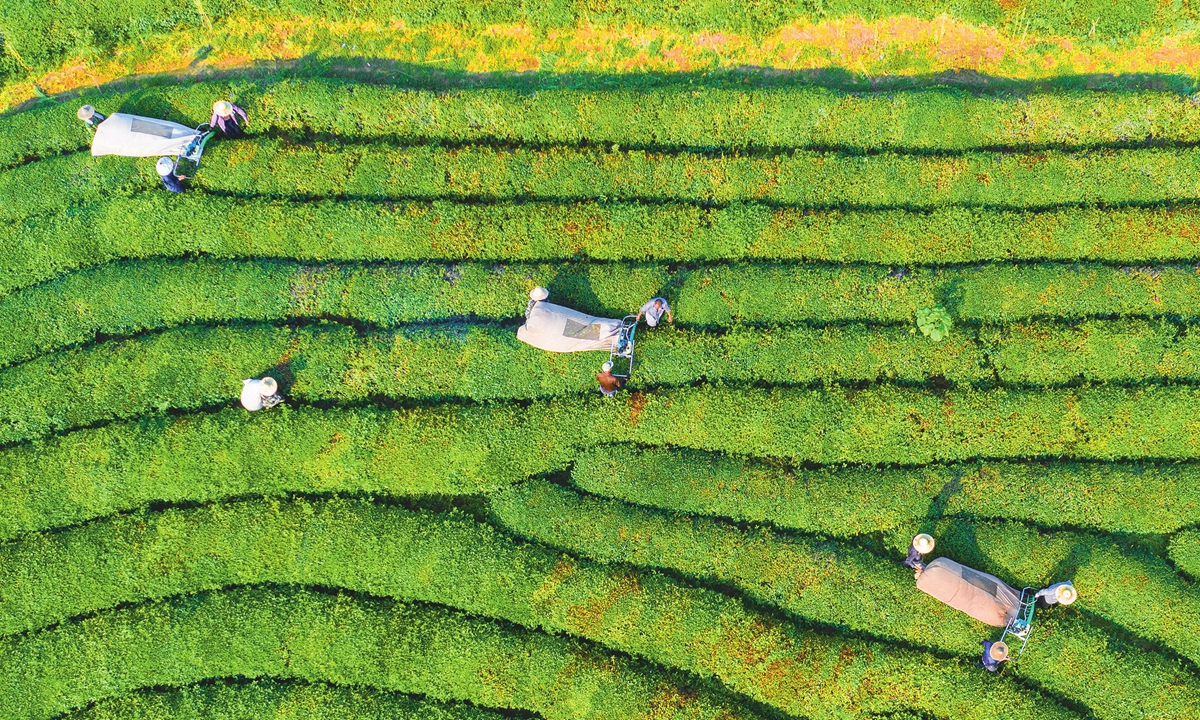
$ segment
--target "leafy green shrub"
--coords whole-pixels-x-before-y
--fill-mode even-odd
[[[681,204],[519,202],[478,204],[447,202],[292,201],[255,198],[230,198],[191,193],[175,197],[154,191],[73,208],[68,212],[0,226],[0,294],[52,278],[57,274],[110,261],[201,254],[221,258],[289,258],[313,262],[374,260],[415,261],[427,259],[541,262],[581,258],[626,261],[784,260],[912,264],[977,262],[1000,258],[1022,260],[1095,260],[1144,263],[1200,258],[1200,245],[1191,229],[1200,222],[1200,208],[1069,209],[1028,213],[949,207],[918,214],[901,211],[810,211],[743,203],[717,209]]]
[[[939,305],[931,308],[919,308],[916,313],[916,322],[923,335],[938,343],[949,335],[952,324],[951,317],[944,307]]]
[[[517,534],[605,562],[623,562],[681,572],[687,576],[731,586],[757,602],[771,604],[804,619],[860,633],[897,639],[970,657],[979,654],[979,638],[995,632],[914,589],[910,571],[894,560],[881,559],[851,545],[784,535],[761,527],[748,529],[702,517],[668,515],[613,501],[586,497],[544,482],[529,482],[492,494],[489,505],[502,523]],[[1057,635],[1039,632],[1028,661],[1021,662],[1020,675],[1045,689],[1085,704],[1100,718],[1127,718],[1128,702],[1141,707],[1155,707],[1166,716],[1182,717],[1200,698],[1200,683],[1189,682],[1183,697],[1172,698],[1163,689],[1178,670],[1155,653],[1127,649],[1122,658],[1096,657],[1085,674],[1057,660],[1074,655],[1071,646],[1080,634],[1090,640],[1103,637],[1103,630],[1073,619],[1056,618]],[[1119,668],[1137,666],[1152,677],[1157,676],[1160,684],[1146,683],[1147,677],[1129,678]],[[1153,604],[1158,598],[1148,591],[1145,598]]]
[[[919,467],[836,467],[817,469],[794,468],[782,463],[745,459],[692,451],[601,446],[581,451],[574,461],[572,481],[589,492],[683,513],[698,513],[744,521],[768,521],[778,526],[823,535],[850,537],[912,526],[944,515],[1022,520],[1049,526],[1068,524],[1121,533],[1148,534],[1170,533],[1200,521],[1200,467],[1191,464],[1041,463],[983,462]]]
[[[1190,575],[1193,580],[1200,580],[1200,531],[1194,530],[1179,532],[1171,541],[1169,551],[1169,557],[1178,569]]]
[[[339,687],[323,683],[273,682],[266,679],[242,683],[222,682],[187,686],[159,692],[142,691],[103,700],[88,707],[61,716],[63,720],[257,720],[285,715],[296,720],[331,720],[335,718],[354,718],[358,720],[501,720],[506,716],[501,713],[460,703],[436,702],[405,695],[362,688]]]
[[[935,295],[952,290],[959,295],[958,318],[974,322],[1005,323],[1043,316],[1071,319],[1092,316],[1200,316],[1200,275],[1178,267],[1151,276],[1099,266],[1009,266],[917,272],[900,279],[888,275],[886,268],[849,266],[835,268],[739,265],[695,268],[654,265],[517,265],[451,264],[315,266],[279,261],[154,260],[99,266],[0,298],[0,325],[11,330],[0,338],[0,366],[108,335],[127,335],[150,329],[191,323],[334,318],[382,328],[467,317],[505,319],[523,316],[529,291],[537,283],[551,288],[551,300],[596,314],[619,317],[639,307],[648,298],[667,292],[681,324],[705,327],[847,322],[907,324],[917,308],[927,305]],[[1131,359],[1125,350],[1091,363],[1098,379],[1129,377],[1191,377],[1194,339],[1145,334],[1145,359]],[[1078,374],[1055,341],[1071,332],[1035,324],[1028,333],[986,334],[990,347],[1021,346],[1004,352],[1052,356],[1037,373],[1007,366],[1015,381],[1051,384],[1073,380]],[[1069,344],[1082,356],[1103,357],[1120,338],[1083,328]],[[946,352],[949,357],[962,350],[961,342]],[[946,365],[947,374],[965,372]]]
[[[442,406],[413,411],[293,409],[285,406],[252,415],[240,409],[180,418],[157,418],[88,429],[50,440],[0,451],[0,538],[10,539],[26,531],[65,526],[107,514],[135,509],[154,502],[202,502],[238,496],[284,495],[294,492],[352,492],[398,497],[476,494],[566,466],[581,435],[569,407],[565,416],[547,406]],[[545,423],[533,436],[530,428]]]
[[[452,91],[353,83],[323,78],[246,81],[213,80],[147,87],[121,92],[91,92],[81,99],[105,112],[118,111],[161,117],[191,126],[208,119],[215,98],[231,97],[249,111],[253,132],[301,139],[338,137],[350,140],[459,143],[488,140],[530,144],[615,144],[632,148],[697,148],[714,150],[819,148],[910,151],[1048,147],[1076,148],[1137,143],[1152,138],[1158,142],[1192,143],[1200,139],[1200,111],[1178,92],[1133,90],[1123,92],[1041,91],[1021,95],[983,94],[942,87],[892,92],[846,92],[808,85],[716,87],[669,79],[638,78],[643,87],[584,89],[539,86],[524,80],[534,90],[476,86]],[[0,119],[0,168],[88,147],[90,133],[75,119],[73,106],[47,103]]]
[[[488,526],[457,515],[441,516],[343,501],[275,503],[256,501],[133,517],[34,538],[3,548],[9,588],[20,588],[23,601],[9,605],[9,629],[18,617],[33,625],[144,595],[172,594],[227,584],[234,578],[346,587],[379,595],[429,601],[535,628],[581,635],[608,647],[719,680],[729,688],[794,714],[837,713],[888,709],[905,700],[938,715],[982,718],[989,703],[1012,703],[1017,718],[1069,717],[1059,706],[1009,683],[989,682],[967,665],[878,643],[834,638],[767,617],[720,593],[690,587],[654,572],[609,569],[532,544],[515,543]],[[53,647],[53,629],[33,636],[35,648]],[[19,660],[29,660],[19,642],[7,648]],[[90,642],[100,646],[114,641],[88,632]],[[919,662],[924,671],[914,678],[907,668]],[[111,563],[96,563],[95,557],[112,558]],[[713,708],[717,703],[700,701],[698,706]],[[392,631],[389,622],[374,632]]]
[[[0,387],[4,387],[8,403],[0,407],[0,443],[40,436],[53,431],[166,410],[193,410],[236,401],[244,379],[269,373],[285,382],[284,394],[302,402],[365,402],[382,397],[433,402],[450,399],[517,400],[594,393],[599,358],[592,354],[551,355],[518,341],[512,327],[451,326],[364,335],[342,326],[279,328],[267,326],[176,329],[135,339],[43,356],[15,367],[0,369]],[[682,386],[699,382],[804,384],[897,377],[916,382],[947,376],[966,381],[983,379],[982,354],[968,342],[937,352],[926,351],[908,333],[890,328],[841,327],[823,329],[795,328],[768,333],[741,329],[720,336],[688,331],[647,335],[639,344],[638,387]]]
[[[639,718],[656,711],[672,718],[753,718],[753,714],[715,701],[711,693],[681,690],[677,684],[681,678],[571,640],[518,629],[440,609],[305,591],[241,589],[122,609],[60,626],[34,636],[0,640],[0,697],[14,720],[46,720],[87,703],[154,686],[174,686],[216,677],[289,678],[420,694],[436,699],[469,700],[484,707],[529,709],[547,718]]]
[[[477,325],[434,326],[362,335],[344,326],[311,327],[185,327],[128,340],[46,355],[0,372],[8,403],[0,409],[0,443],[41,436],[49,432],[166,410],[193,410],[232,402],[240,395],[242,379],[269,373],[285,382],[285,395],[301,402],[361,403],[383,398],[432,402],[454,399],[487,400],[525,400],[596,392],[593,376],[600,360],[593,354],[553,355],[521,343],[512,328]],[[663,389],[699,383],[797,385],[848,383],[894,378],[912,384],[949,380],[966,385],[993,380],[981,348],[968,337],[934,348],[901,328],[840,326],[823,328],[737,329],[719,335],[688,330],[647,334],[641,339],[635,387]],[[1025,350],[1027,365],[1040,367],[1039,381],[1094,377],[1092,361],[1118,345],[1129,362],[1105,363],[1098,379],[1130,382],[1154,379],[1167,361],[1173,361],[1171,379],[1200,380],[1198,366],[1174,348],[1174,330],[1164,322],[1151,328],[1157,332],[1138,334],[1148,324],[1118,321],[1115,328],[1092,322],[1081,332],[1041,323],[1039,343],[1031,348],[1017,339],[1013,350],[1002,336],[991,351],[1015,355]],[[1055,365],[1044,365],[1044,347],[1061,347],[1082,334],[1086,338],[1073,349],[1054,352]],[[1007,366],[995,376],[1006,382],[1010,374]],[[1029,377],[1014,370],[1012,375],[1025,382]]]
[[[562,147],[513,149],[474,145],[451,148],[427,145],[398,148],[368,144],[299,143],[269,138],[253,138],[212,145],[205,155],[205,165],[192,181],[192,191],[296,200],[344,199],[385,201],[398,199],[480,201],[545,200],[564,202],[592,200],[667,200],[713,204],[761,202],[807,208],[924,209],[960,205],[1017,210],[1069,205],[1150,204],[1191,201],[1196,195],[1191,179],[1200,169],[1200,149],[1139,149],[1076,153],[1002,154],[973,152],[955,156],[882,154],[856,155],[799,150],[767,157],[734,154],[664,153]],[[0,172],[0,193],[9,199],[0,210],[0,220],[15,221],[160,187],[151,161],[76,154],[49,159]]]

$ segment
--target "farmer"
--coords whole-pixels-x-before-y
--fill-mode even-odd
[[[597,373],[596,377],[599,384],[601,393],[607,397],[614,397],[616,391],[622,388],[624,384],[624,379],[614,376],[611,372],[613,365],[612,361],[606,361],[602,366],[602,371]]]
[[[1069,605],[1073,603],[1077,597],[1077,593],[1070,581],[1055,584],[1038,591],[1035,595],[1038,607],[1045,609],[1057,604]]]
[[[640,308],[636,320],[640,321],[643,315],[645,315],[647,323],[652,328],[658,326],[661,316],[665,313],[669,322],[673,322],[673,317],[671,309],[665,298],[660,297],[656,297],[647,302]]]
[[[907,557],[903,564],[915,570],[915,574],[919,577],[925,566],[921,559],[923,555],[932,552],[935,546],[935,541],[930,535],[922,533],[915,536],[911,542]]]
[[[172,193],[180,193],[184,192],[185,188],[182,182],[186,177],[175,174],[175,162],[169,157],[160,157],[156,163],[156,169],[165,188]]]
[[[243,122],[249,122],[244,110],[238,106],[228,101],[223,100],[214,103],[212,116],[210,124],[213,128],[219,128],[226,138],[234,139],[242,137],[244,133],[237,119],[237,115],[241,116]]]
[[[90,128],[95,130],[96,126],[105,120],[106,116],[95,111],[94,107],[90,105],[83,105],[77,112],[77,117],[85,123]]]
[[[985,640],[981,642],[983,647],[982,660],[982,664],[984,668],[990,672],[997,672],[1000,663],[1008,660],[1008,652],[1007,645],[1002,642],[993,642]]]

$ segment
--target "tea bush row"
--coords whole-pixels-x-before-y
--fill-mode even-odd
[[[5,604],[8,629],[44,627],[53,620],[138,599],[220,587],[235,579],[346,588],[399,599],[427,601],[552,632],[577,634],[610,648],[721,681],[725,686],[793,714],[833,714],[890,709],[908,701],[935,715],[981,717],[981,706],[996,702],[1013,703],[1018,717],[1070,717],[1047,699],[1031,704],[1028,694],[1012,684],[987,682],[967,665],[876,643],[827,636],[767,617],[720,593],[688,586],[651,571],[613,570],[536,545],[515,543],[488,526],[458,515],[435,515],[338,500],[313,503],[298,500],[282,503],[257,501],[115,519],[60,533],[36,536],[4,548],[1,563],[15,602]],[[904,669],[919,662],[925,671],[916,679]]]
[[[568,434],[581,444],[632,441],[787,460],[794,462],[914,465],[982,459],[1196,460],[1200,438],[1191,414],[1200,389],[1184,386],[1109,387],[1056,390],[991,389],[920,390],[881,385],[863,389],[832,387],[825,389],[732,389],[713,386],[627,394],[615,401],[589,396],[547,402],[543,406],[581,429]]]
[[[629,394],[616,401],[590,397],[522,405],[455,406],[399,412],[379,410],[279,410],[250,415],[241,410],[173,419],[160,418],[78,431],[57,439],[4,449],[5,491],[13,529],[43,527],[45,518],[90,517],[114,507],[138,507],[146,496],[226,496],[232,487],[310,487],[314,476],[333,489],[342,487],[403,493],[473,493],[566,466],[576,448],[626,441],[823,464],[910,465],[982,459],[1195,460],[1197,439],[1191,415],[1198,390],[1182,386],[1064,390],[921,391],[879,386],[867,389],[785,390],[738,390],[713,387]],[[242,462],[254,479],[228,479]],[[53,490],[42,488],[46,477],[54,477]],[[149,476],[153,486],[131,488]]]
[[[436,702],[398,693],[383,692],[366,688],[341,687],[327,684],[255,680],[247,682],[225,681],[192,685],[158,691],[142,691],[110,698],[62,716],[62,720],[254,720],[284,716],[298,720],[323,720],[334,717],[350,717],[362,720],[501,720],[506,716],[498,712],[461,703]]]
[[[1058,147],[1068,149],[1139,143],[1151,138],[1160,143],[1193,143],[1200,140],[1200,111],[1180,93],[1147,91],[1105,92],[1045,90],[1021,95],[979,94],[943,87],[887,92],[848,92],[811,85],[724,87],[667,81],[636,88],[582,89],[532,85],[528,88],[472,87],[449,91],[346,82],[325,78],[205,81],[116,92],[90,92],[82,98],[103,113],[122,112],[160,117],[192,127],[208,120],[214,99],[231,98],[249,111],[251,132],[299,139],[318,138],[415,143],[460,143],[494,141],[516,144],[619,144],[623,147],[770,151],[801,148],[951,152],[978,149]],[[92,136],[75,118],[73,105],[46,103],[0,119],[0,169],[39,158],[86,149]]]
[[[497,320],[522,318],[531,288],[539,284],[550,288],[550,301],[611,318],[631,314],[649,298],[665,294],[680,323],[696,327],[767,326],[856,322],[911,325],[917,309],[944,304],[957,322],[1014,323],[1037,317],[1051,318],[1200,316],[1200,275],[1189,268],[1166,268],[1150,272],[1120,270],[1103,266],[1011,265],[915,271],[902,275],[872,266],[811,267],[738,264],[697,268],[624,264],[490,265],[476,263],[389,265],[311,265],[282,261],[153,260],[104,265],[0,297],[0,324],[11,331],[0,338],[0,364],[9,364],[105,336],[123,336],[149,329],[195,323],[334,318],[376,328],[473,317]],[[1075,336],[1092,344],[1090,366],[1097,379],[1133,374],[1187,376],[1190,351],[1166,337],[1162,327],[1147,331],[1146,343],[1163,347],[1154,369],[1097,333],[1081,328]],[[1070,361],[1049,359],[1061,351],[1035,326],[983,333],[987,343],[1020,348],[998,358],[1012,374],[1038,384],[1070,372]],[[1047,355],[1047,366],[1021,367],[1028,353]]]
[[[1169,557],[1178,569],[1186,573],[1194,580],[1200,580],[1200,531],[1194,530],[1190,530],[1179,533],[1172,539],[1169,550]]]
[[[519,629],[441,609],[309,591],[244,588],[116,610],[59,626],[40,634],[0,640],[0,695],[13,720],[48,720],[76,707],[144,688],[185,685],[212,678],[232,677],[292,679],[419,694],[441,700],[467,700],[487,707],[531,710],[546,718],[638,718],[657,711],[678,719],[754,717],[703,692],[677,686],[681,678],[576,641]]]
[[[1009,154],[973,152],[955,156],[863,155],[802,151],[768,157],[589,149],[410,146],[402,148],[373,145],[292,142],[264,137],[213,144],[192,183],[195,192],[301,200],[341,199],[376,200],[560,201],[611,200],[673,201],[712,204],[759,202],[805,208],[930,210],[950,204],[1016,210],[1081,205],[1133,205],[1185,203],[1200,198],[1200,149],[1147,149]],[[94,158],[83,153],[57,157],[0,172],[0,193],[10,200],[0,210],[0,220],[16,221],[159,187],[152,161],[110,157]]]
[[[904,266],[1014,260],[1091,260],[1139,264],[1196,260],[1200,254],[1193,228],[1200,223],[1200,214],[1191,206],[1168,208],[1076,208],[1029,213],[950,207],[917,214],[904,211],[814,211],[744,203],[715,209],[683,204],[509,202],[477,204],[448,202],[294,201],[147,192],[73,208],[68,212],[0,225],[0,294],[53,278],[59,274],[120,259],[145,259],[200,255],[233,259],[286,258],[304,261],[453,261],[544,262],[570,260],[707,262],[733,260],[878,263]]]
[[[267,413],[250,414],[240,409],[178,417],[160,417],[93,428],[0,451],[0,539],[10,539],[28,531],[64,526],[158,502],[204,502],[232,497],[334,492],[384,495],[388,497],[474,495],[567,466],[584,431],[575,424],[573,407],[494,405],[484,407],[447,404],[415,410],[289,408],[286,404]]]
[[[989,636],[989,630],[915,589],[910,571],[899,564],[900,554],[890,562],[852,546],[824,540],[784,535],[763,527],[748,529],[702,517],[665,514],[610,500],[587,497],[545,482],[530,482],[493,494],[489,504],[502,524],[518,535],[605,562],[669,569],[690,577],[730,586],[757,602],[772,605],[810,621],[871,635],[893,638],[970,657],[979,654],[980,636]],[[1107,655],[1093,660],[1082,674],[1070,659],[1077,634],[1092,640],[1104,636],[1104,631],[1058,609],[1039,614],[1056,632],[1048,633],[1042,627],[1020,664],[1019,676],[1090,708],[1098,718],[1126,718],[1129,705],[1159,708],[1164,717],[1184,717],[1200,686],[1193,680],[1181,697],[1170,699],[1162,689],[1177,672],[1172,662],[1151,653],[1127,649],[1119,659]],[[1142,601],[1153,606],[1166,600],[1149,587],[1142,591]],[[1119,669],[1129,664],[1145,673],[1135,681]],[[1082,585],[1081,605],[1087,606],[1091,587]],[[1159,684],[1146,684],[1147,675],[1159,677]],[[1178,592],[1167,596],[1178,602]]]
[[[526,400],[596,392],[594,377],[602,358],[594,354],[552,355],[520,343],[512,329],[489,326],[450,326],[361,335],[344,326],[186,328],[44,356],[0,371],[7,404],[0,411],[0,443],[13,442],[108,420],[135,417],[163,410],[191,410],[233,402],[240,394],[243,379],[270,374],[284,383],[284,394],[305,403],[363,403],[385,398],[429,403],[450,400]],[[823,329],[735,330],[720,335],[664,330],[642,336],[634,388],[684,387],[704,382],[720,385],[804,385],[898,380],[919,385],[947,380],[963,385],[1017,379],[1020,386],[1032,373],[988,366],[984,350],[966,337],[935,344],[905,329],[844,326]],[[1172,326],[1121,322],[1093,323],[1084,328],[1022,327],[1022,335],[1040,334],[1033,342],[1024,337],[988,350],[1002,358],[1021,354],[1040,380],[1096,379],[1124,381],[1199,380],[1191,340],[1170,351],[1176,339]],[[1115,357],[1106,352],[1115,347],[1123,353]],[[1098,357],[1105,372],[1095,373]]]
[[[582,450],[573,460],[572,481],[587,491],[647,506],[684,513],[696,513],[742,521],[767,521],[784,528],[822,535],[852,537],[914,526],[927,519],[947,516],[1020,520],[1047,527],[1072,526],[1125,534],[1169,534],[1200,522],[1200,467],[1189,463],[1088,463],[1061,461],[1047,463],[990,461],[916,467],[834,467],[811,469],[781,463],[685,450],[652,449],[610,445]]]

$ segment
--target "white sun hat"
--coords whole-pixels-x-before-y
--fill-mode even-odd
[[[925,533],[917,534],[913,539],[912,544],[922,555],[932,552],[935,546],[934,538],[930,535]]]
[[[164,156],[158,159],[155,166],[156,170],[160,176],[166,176],[170,174],[174,171],[175,165],[174,161],[169,157]]]

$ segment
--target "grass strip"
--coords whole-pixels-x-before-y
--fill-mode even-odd
[[[943,87],[885,93],[852,93],[810,85],[724,87],[677,82],[652,87],[644,77],[631,81],[648,86],[598,89],[474,87],[451,92],[347,82],[328,78],[234,81],[210,80],[116,92],[90,92],[82,99],[106,113],[116,111],[166,118],[192,127],[209,118],[213,98],[233,98],[250,113],[252,131],[297,139],[328,138],[369,141],[465,143],[490,140],[518,144],[612,144],[643,149],[771,150],[832,148],[858,151],[941,152],[1004,148],[1077,149],[1145,142],[1188,143],[1200,142],[1200,111],[1180,93],[1144,91],[1119,92],[1043,91],[1023,95],[979,94]],[[76,119],[70,105],[45,103],[0,119],[0,169],[40,158],[86,149],[92,136]]]
[[[130,600],[222,586],[233,578],[342,587],[391,597],[429,601],[554,632],[572,633],[648,660],[719,680],[729,688],[795,715],[851,715],[867,710],[888,711],[906,702],[939,716],[984,717],[983,705],[1011,702],[1018,717],[1031,718],[1071,717],[1059,707],[1009,683],[988,682],[965,664],[869,642],[827,637],[760,614],[719,593],[689,587],[656,573],[604,568],[533,544],[516,543],[489,526],[462,516],[427,514],[340,500],[312,503],[299,500],[285,503],[258,501],[116,519],[57,534],[37,536],[3,549],[7,587],[25,599],[5,606],[9,611],[7,628],[36,627],[52,620]],[[916,662],[925,669],[919,679],[904,669]],[[97,556],[118,558],[102,569],[96,567]],[[34,570],[29,560],[41,558]]]
[[[1189,464],[1053,462],[1048,464],[993,461],[920,467],[833,467],[814,469],[687,450],[609,445],[584,449],[573,459],[572,482],[590,492],[660,509],[756,522],[767,521],[784,528],[825,535],[851,537],[908,527],[945,516],[1018,520],[1048,527],[1074,526],[1115,533],[1170,534],[1200,521],[1200,468]]]
[[[512,715],[459,703],[435,702],[398,693],[383,692],[366,688],[339,687],[323,683],[280,682],[268,680],[257,680],[246,682],[221,682],[193,685],[161,691],[141,691],[100,701],[86,708],[60,716],[61,720],[259,720],[263,718],[286,717],[298,720],[323,720],[334,717],[349,717],[358,720],[501,720]]]
[[[385,201],[398,199],[493,201],[528,200],[640,200],[720,204],[758,202],[808,208],[932,210],[949,204],[1015,210],[1051,208],[1064,205],[1150,205],[1189,202],[1200,198],[1200,149],[1146,149],[1008,154],[972,152],[954,156],[862,155],[801,151],[767,157],[568,148],[524,148],[412,146],[403,148],[356,144],[302,143],[264,138],[214,144],[205,154],[205,165],[192,181],[195,190],[238,196],[250,195],[299,200],[348,199]],[[0,220],[15,221],[158,187],[151,161],[73,154],[0,172],[0,192],[10,199],[0,211]]]
[[[685,204],[503,202],[499,203],[325,201],[305,202],[186,193],[180,197],[153,191],[72,208],[69,212],[0,225],[0,294],[47,280],[62,273],[122,259],[147,259],[198,255],[234,259],[287,258],[310,262],[343,261],[457,261],[540,262],[572,260],[713,262],[745,260],[872,263],[898,265],[971,263],[998,260],[1043,261],[1090,260],[1136,264],[1188,261],[1200,257],[1200,236],[1193,231],[1200,221],[1197,208],[1076,208],[1032,213],[949,207],[929,211],[816,211],[743,203],[717,209]]]
[[[788,536],[763,527],[744,528],[708,518],[667,514],[611,500],[585,496],[549,483],[534,481],[503,490],[490,496],[490,506],[502,524],[519,535],[604,562],[668,569],[690,577],[730,586],[757,602],[769,604],[810,621],[973,657],[978,655],[980,638],[993,635],[993,630],[915,590],[910,570],[855,547],[827,540]],[[1162,717],[1184,717],[1200,699],[1200,684],[1192,679],[1179,694],[1163,690],[1178,676],[1174,663],[1152,653],[1127,650],[1119,659],[1106,655],[1097,663],[1073,665],[1072,649],[1063,639],[1067,632],[1094,638],[1103,634],[1076,617],[1047,612],[1060,632],[1031,647],[1036,653],[1022,660],[1019,675],[1089,708],[1097,718],[1127,719],[1129,706],[1162,708]],[[1129,666],[1141,670],[1136,679],[1124,672]]]
[[[481,5],[464,0],[435,3],[420,0],[352,5],[342,1],[316,5],[300,0],[277,2],[254,0],[222,6],[178,6],[155,0],[121,3],[105,0],[85,6],[59,5],[49,8],[27,0],[4,0],[0,8],[6,40],[26,63],[42,69],[72,55],[105,55],[124,43],[149,40],[172,29],[200,29],[242,13],[269,13],[282,19],[299,17],[339,21],[350,20],[401,23],[401,27],[449,24],[482,32],[497,24],[515,24],[539,29],[570,28],[582,25],[639,26],[690,32],[733,32],[762,37],[794,21],[844,17],[872,19],[894,15],[912,15],[927,19],[945,15],[971,23],[1005,27],[1011,33],[1024,30],[1050,35],[1065,34],[1078,40],[1115,39],[1166,32],[1197,17],[1194,10],[1140,2],[1115,7],[1091,0],[1065,8],[1049,0],[1035,0],[1019,8],[1005,8],[983,0],[971,0],[947,9],[916,0],[843,0],[816,8],[800,0],[782,0],[761,5],[754,13],[737,12],[723,3],[704,2],[668,7],[638,0],[618,2],[601,8],[583,8],[566,0],[555,0],[532,8],[512,0]],[[16,76],[16,66],[6,70]]]
[[[143,330],[195,323],[333,318],[379,328],[468,317],[499,320],[522,317],[530,288],[539,283],[550,289],[552,301],[600,315],[617,318],[636,311],[649,297],[666,294],[681,324],[697,327],[763,326],[856,322],[910,325],[918,309],[943,303],[960,323],[1015,323],[1037,317],[1077,320],[1089,317],[1200,316],[1200,275],[1188,267],[1141,272],[1099,266],[1005,265],[896,273],[872,266],[808,267],[738,265],[692,268],[657,265],[521,264],[310,265],[280,261],[152,260],[106,265],[78,272],[0,298],[0,324],[11,329],[0,340],[0,366],[106,336],[132,335]],[[985,335],[990,348],[1007,348],[1000,358],[1015,382],[1054,383],[1074,380],[1079,371],[1062,366],[1084,362],[1095,379],[1189,377],[1194,340],[1163,325],[1142,327],[1136,351],[1121,345],[1128,341],[1094,326],[1081,326],[1069,340],[1042,325]],[[1023,368],[1023,357],[1039,357],[1039,368]]]
[[[0,371],[0,385],[9,401],[0,411],[0,444],[109,420],[136,417],[162,410],[192,410],[227,403],[240,395],[242,379],[273,374],[287,396],[308,403],[365,403],[383,398],[429,402],[449,400],[527,400],[593,393],[600,357],[587,353],[555,355],[521,344],[512,328],[463,325],[427,327],[361,335],[347,326],[183,327],[128,340],[46,355]],[[1177,344],[1177,330],[1167,323],[1115,322],[1075,328],[1022,326],[995,341],[988,354],[1006,361],[994,374],[981,346],[961,334],[937,344],[903,328],[850,326],[824,328],[736,329],[724,334],[663,330],[642,336],[635,387],[660,389],[700,384],[809,386],[886,380],[940,386],[948,381],[960,386],[1017,379],[1019,384],[1051,384],[1073,379],[1142,382],[1149,380],[1200,380],[1190,342]]]
[[[640,718],[655,710],[673,718],[752,717],[749,713],[716,703],[709,692],[692,693],[677,687],[678,675],[665,673],[571,640],[517,629],[445,610],[312,592],[248,588],[182,598],[105,613],[28,637],[0,640],[0,695],[14,720],[42,720],[106,697],[117,697],[142,688],[188,684],[213,677],[290,678],[421,694],[437,700],[468,700],[484,706],[532,710],[547,718]]]
[[[930,531],[939,541],[937,552],[997,575],[1016,587],[1036,585],[1071,579],[1079,590],[1079,608],[1121,626],[1196,663],[1200,663],[1200,601],[1195,584],[1182,578],[1166,561],[1135,541],[1121,541],[1073,531],[1047,532],[1015,524],[948,520],[931,525]],[[893,546],[901,542],[897,536],[889,538]]]

